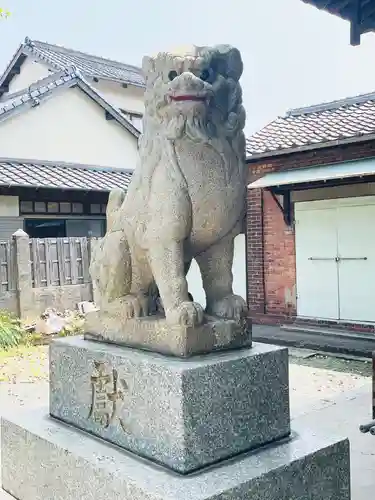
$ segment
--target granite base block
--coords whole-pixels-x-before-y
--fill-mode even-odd
[[[135,457],[87,434],[55,421],[46,415],[45,410],[2,418],[2,484],[4,489],[19,500],[223,500],[350,500],[349,441],[315,436],[312,429],[299,428],[296,435],[284,444],[273,445],[199,472],[183,476]]]
[[[183,473],[191,471],[286,436],[290,433],[288,371],[288,349],[262,344],[254,344],[252,348],[181,359],[163,356],[158,354],[84,340],[79,337],[54,340],[50,346],[50,412],[52,416],[98,436],[128,450]]]
[[[250,347],[252,343],[252,332],[250,319],[246,324],[239,324],[232,320],[226,320],[205,316],[204,323],[198,327],[187,327],[180,325],[170,326],[164,316],[157,316],[128,320],[123,315],[123,308],[115,303],[109,311],[94,311],[87,314],[85,324],[85,338],[89,340],[95,340],[113,343],[119,345],[137,348],[174,356],[183,357],[215,351],[246,347]]]

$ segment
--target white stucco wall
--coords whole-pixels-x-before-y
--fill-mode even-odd
[[[0,196],[0,217],[18,217],[19,215],[19,197],[17,196]]]
[[[144,114],[143,96],[145,90],[137,87],[128,86],[127,88],[123,88],[121,84],[114,82],[101,80],[98,82],[90,82],[91,85],[109,101],[112,105],[125,110]]]
[[[137,145],[137,139],[114,120],[106,120],[104,110],[78,88],[62,89],[56,94],[39,105],[0,123],[0,157],[13,157],[42,160],[61,161],[132,169],[135,168],[138,156]]]
[[[13,93],[23,89],[28,88],[32,84],[39,80],[47,77],[53,74],[49,71],[47,66],[39,62],[34,60],[30,57],[28,57],[21,66],[21,70],[19,75],[15,75],[10,83],[9,88],[9,93]],[[6,94],[4,94],[3,99],[6,98]]]

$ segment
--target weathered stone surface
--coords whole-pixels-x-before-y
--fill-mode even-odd
[[[18,313],[25,321],[33,319],[34,307],[32,293],[31,294],[32,286],[31,276],[30,255],[29,238],[26,232],[19,228],[12,236],[15,245],[16,259],[16,264],[15,268],[16,272],[16,289],[18,292],[17,296],[18,302]]]
[[[159,293],[168,324],[195,327],[203,322],[203,311],[201,305],[189,299],[186,272],[193,258],[201,270],[207,313],[219,317],[240,320],[248,315],[245,300],[233,294],[232,284],[233,240],[242,230],[245,205],[247,170],[245,163],[245,113],[242,103],[242,91],[239,82],[243,69],[240,52],[227,44],[214,47],[191,47],[185,52],[160,53],[154,58],[144,58],[143,66],[146,82],[143,134],[140,143],[140,163],[134,173],[126,195],[118,189],[110,194],[107,210],[107,233],[93,253],[91,268],[96,300],[103,312],[112,301],[120,301],[123,318],[142,317],[153,311]]]
[[[251,323],[241,325],[232,320],[224,320],[206,316],[203,324],[196,327],[189,327],[182,325],[171,325],[167,323],[165,317],[159,316],[153,316],[128,320],[123,317],[122,309],[112,305],[109,313],[91,312],[86,315],[85,330],[85,339],[103,341],[133,347],[184,357],[216,350],[223,350],[251,346],[252,339],[251,332]]]
[[[50,347],[50,411],[53,416],[90,432],[129,450],[183,473],[193,470],[288,435],[290,429],[288,375],[288,354],[286,349],[257,343],[253,348],[181,359],[89,341],[76,337],[54,340]]]
[[[170,472],[164,468],[155,466],[70,427],[58,423],[45,415],[47,410],[23,414],[19,410],[15,416],[2,418],[2,476],[3,488],[19,500],[178,500],[350,500],[349,444],[347,440],[341,440],[331,437],[327,439],[316,436],[311,428],[298,428],[295,436],[287,443],[270,446],[258,451],[187,476],[183,476]]]

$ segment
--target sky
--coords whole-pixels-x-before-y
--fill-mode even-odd
[[[228,43],[240,48],[244,62],[242,84],[247,117],[246,131],[249,135],[292,108],[301,107],[375,91],[375,34],[363,35],[361,46],[352,48],[349,43],[349,23],[296,0],[202,0],[188,0],[180,2],[173,0],[106,0],[66,0],[62,1],[40,0],[0,0],[0,6],[11,10],[11,17],[0,22],[0,67],[4,69],[25,36],[137,65],[141,65],[142,55],[151,54],[173,47],[187,44],[206,45]]]

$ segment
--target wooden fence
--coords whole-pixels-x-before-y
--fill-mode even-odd
[[[10,240],[11,241],[0,241],[0,294],[9,291],[16,291],[16,260],[15,245],[14,241]]]
[[[30,239],[30,260],[31,266],[32,286],[36,288],[53,286],[76,285],[90,282],[89,268],[91,240],[84,237],[77,238],[71,237],[64,238]]]
[[[24,318],[36,317],[48,307],[55,307],[59,309],[70,309],[76,307],[77,302],[94,299],[89,271],[92,245],[99,239],[80,237],[37,239],[30,239],[24,231],[18,230],[10,241],[0,241],[0,309],[8,309]]]

